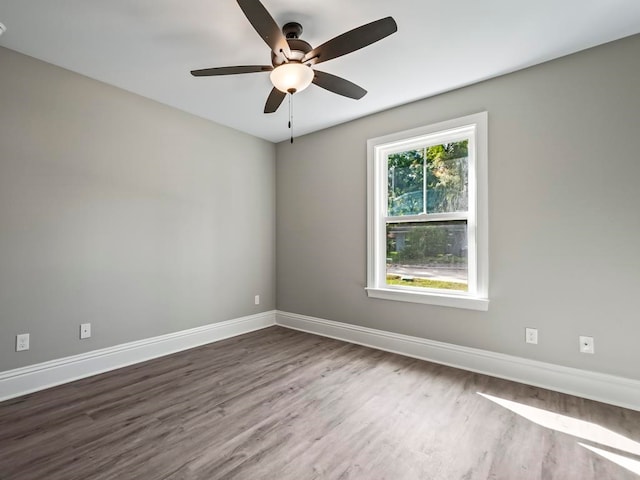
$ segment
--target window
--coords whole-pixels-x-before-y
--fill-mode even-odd
[[[482,310],[488,310],[487,122],[487,113],[483,112],[453,120],[368,140],[368,297]]]

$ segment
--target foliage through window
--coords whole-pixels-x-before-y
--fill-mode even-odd
[[[468,139],[463,141],[441,144],[389,155],[388,160],[388,215],[395,216],[410,214],[435,213],[458,211],[466,211],[468,207]]]
[[[424,300],[425,295],[454,296],[486,300],[486,223],[479,225],[478,219],[486,219],[486,188],[479,188],[479,177],[486,183],[486,113],[369,141],[369,257],[368,292],[370,296],[389,298],[398,292],[411,294],[396,299],[442,304],[443,300],[433,301]],[[472,308],[484,309],[486,302],[473,302]],[[423,295],[416,301],[416,294]],[[447,300],[444,304],[455,303]]]

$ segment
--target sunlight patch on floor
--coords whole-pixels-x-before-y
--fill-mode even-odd
[[[567,434],[624,452],[640,456],[640,443],[626,437],[594,423],[582,420],[524,404],[478,392],[481,396],[543,427]],[[640,461],[632,458],[578,442],[579,445],[633,473],[640,475]]]
[[[630,471],[635,474],[640,475],[640,461],[602,449],[588,445],[578,442],[581,446],[609,460]]]
[[[596,424],[575,418],[519,403],[479,392],[476,393],[541,426],[597,443],[626,452],[640,456],[640,443],[632,440],[624,436]]]

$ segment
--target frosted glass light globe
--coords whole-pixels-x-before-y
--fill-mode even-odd
[[[302,91],[312,83],[314,76],[313,70],[308,66],[304,64],[296,62],[288,62],[277,67],[271,72],[270,77],[271,81],[276,88],[282,92],[287,93],[294,93]]]

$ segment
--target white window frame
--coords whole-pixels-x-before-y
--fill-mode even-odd
[[[369,139],[367,143],[368,220],[367,239],[367,296],[375,298],[486,311],[489,305],[488,292],[488,124],[487,111],[414,129]],[[469,202],[468,213],[404,215],[401,221],[443,220],[466,219],[468,235],[468,291],[463,292],[422,288],[386,285],[386,224],[388,219],[398,220],[398,217],[387,217],[387,157],[391,154],[469,138],[468,168]]]

